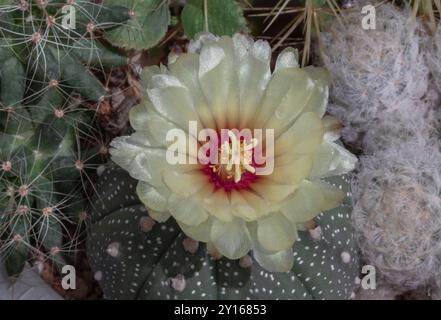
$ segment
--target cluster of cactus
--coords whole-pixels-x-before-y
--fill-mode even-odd
[[[103,32],[121,27],[130,17],[130,11],[123,6],[98,4],[93,1],[0,0],[0,253],[10,276],[18,275],[29,258],[52,259],[58,267],[64,260],[63,253],[71,251],[80,239],[81,226],[88,218],[86,207],[90,176],[107,152],[97,129],[95,111],[91,105],[106,98],[106,88],[90,70],[121,66],[127,64],[127,58],[113,51],[101,40]]]
[[[431,82],[439,83],[439,62],[438,51],[441,44],[439,33],[431,40],[421,20],[413,16],[409,8],[400,8],[392,4],[380,4],[376,11],[376,30],[364,30],[361,26],[361,8],[357,7],[345,15],[345,27],[335,21],[322,35],[324,65],[329,69],[334,81],[330,94],[335,103],[330,111],[343,117],[347,126],[342,137],[347,143],[359,148],[362,154],[356,178],[353,182],[354,202],[353,219],[364,261],[375,266],[383,282],[399,292],[430,286],[436,286],[434,279],[439,277],[440,259],[441,209],[440,192],[441,186],[440,155],[440,141],[437,129],[440,117],[439,110],[439,95]]]
[[[160,223],[156,222],[151,216],[155,212],[150,212],[139,200],[135,190],[137,181],[133,179],[122,169],[110,163],[107,168],[99,177],[87,242],[88,257],[96,278],[102,286],[105,298],[110,299],[346,299],[352,296],[358,273],[357,253],[350,220],[350,213],[352,208],[349,185],[346,177],[333,177],[328,180],[332,184],[340,187],[349,195],[341,206],[319,215],[313,224],[299,232],[299,239],[294,246],[294,267],[288,272],[269,272],[264,269],[249,255],[237,260],[230,260],[220,256],[212,256],[207,253],[206,245],[187,237],[172,218]]]

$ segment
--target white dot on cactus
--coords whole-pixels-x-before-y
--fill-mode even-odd
[[[98,176],[101,176],[104,172],[106,168],[104,165],[101,165],[97,167],[96,172]]]
[[[12,169],[12,163],[10,161],[6,161],[2,163],[2,170],[6,172],[10,172]]]
[[[6,106],[8,107],[4,108],[4,111],[8,113],[14,113],[15,111],[16,110],[12,107],[10,106]]]
[[[95,31],[96,27],[94,23],[90,22],[87,24],[87,30],[89,33],[93,33]]]
[[[248,255],[243,256],[245,257],[240,258],[239,263],[240,267],[245,268],[250,268],[252,266],[253,262],[252,257]]]
[[[54,17],[52,16],[48,16],[46,20],[47,26],[51,27],[55,25],[55,21],[56,22]]]
[[[64,116],[64,111],[61,109],[55,109],[54,112],[55,117],[59,118],[63,118]]]
[[[341,258],[344,263],[349,263],[351,259],[351,255],[347,252],[345,251],[341,253]]]
[[[103,155],[109,154],[108,153],[108,148],[105,146],[101,146],[99,150],[99,153]]]
[[[184,276],[182,274],[178,274],[176,277],[171,279],[171,285],[176,291],[181,292],[185,289],[186,285],[186,281]]]
[[[190,238],[185,238],[182,243],[185,250],[191,253],[191,254],[195,254],[197,251],[199,247],[199,242],[195,240]]]
[[[19,193],[21,197],[26,197],[29,193],[29,186],[25,184],[26,185],[21,185],[18,190]]]
[[[38,150],[33,150],[34,157],[37,158],[41,158],[43,154]]]
[[[19,5],[20,10],[23,11],[27,11],[29,7],[29,5],[28,1],[24,0],[20,0]]]
[[[106,250],[106,251],[110,256],[115,258],[120,256],[121,254],[121,244],[118,242],[113,242],[109,244]]]
[[[101,281],[102,279],[102,271],[96,271],[94,275],[94,279],[97,281]]]
[[[43,216],[48,217],[53,213],[53,208],[51,207],[46,207],[42,209],[42,212]]]
[[[31,37],[31,41],[35,44],[37,44],[41,41],[42,37],[40,32],[34,32]]]
[[[76,160],[75,163],[75,168],[80,171],[82,171],[84,168],[84,162],[81,160]]]
[[[53,87],[52,88],[60,86],[59,85],[59,81],[55,79],[51,79],[49,82],[49,87]]]
[[[151,231],[153,227],[156,223],[151,217],[147,216],[142,216],[140,220],[139,225],[142,232],[149,232]]]
[[[321,240],[322,235],[322,231],[320,226],[315,227],[317,228],[311,229],[310,228],[309,233],[312,239],[317,241]]]
[[[130,10],[129,12],[129,16],[132,17],[134,17],[136,14],[134,10]]]
[[[81,211],[78,216],[80,221],[84,221],[87,220],[88,217],[88,213],[85,211]]]
[[[15,189],[13,187],[9,186],[7,189],[6,194],[8,197],[13,197],[15,194]]]
[[[54,247],[50,249],[50,254],[51,256],[55,256],[59,254],[61,252],[60,248],[56,247]]]

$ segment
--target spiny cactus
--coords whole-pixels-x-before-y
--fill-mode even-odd
[[[345,177],[330,178],[329,182],[341,188],[348,196],[342,206],[319,215],[309,230],[299,231],[299,239],[293,247],[294,267],[287,273],[272,273],[265,270],[249,255],[237,260],[208,256],[206,245],[186,237],[172,217],[163,223],[157,223],[151,217],[155,212],[148,211],[139,201],[135,191],[136,183],[125,171],[112,164],[100,177],[97,186],[98,191],[91,220],[91,226],[88,238],[88,256],[96,279],[101,283],[106,299],[343,299],[350,298],[358,271],[356,252],[351,232],[350,216],[351,208],[350,191]]]
[[[0,108],[0,254],[6,264],[8,275],[14,276],[20,273],[29,258],[52,259],[58,265],[64,262],[63,254],[73,249],[79,240],[81,225],[87,221],[86,204],[83,199],[85,190],[89,177],[100,161],[100,145],[91,146],[90,142],[96,134],[93,124],[93,112],[79,108],[79,103],[74,96],[65,97],[53,87],[39,100],[37,105],[18,105],[14,103]],[[1,90],[0,101],[19,101],[23,99],[12,96],[25,86],[22,82],[15,92]],[[9,79],[12,83],[20,84],[20,73],[11,73],[8,78],[2,77],[2,85]],[[9,59],[4,62],[13,65],[20,71],[20,63]],[[73,230],[69,227],[75,223],[79,223],[79,227]],[[5,64],[0,64],[1,71],[5,69]]]
[[[94,123],[95,117],[94,111],[84,106],[85,101],[97,101],[105,97],[106,89],[90,70],[127,64],[126,58],[110,50],[100,42],[98,32],[115,27],[127,20],[129,16],[126,9],[116,6],[106,6],[89,1],[1,1],[0,3],[0,227],[0,252],[6,264],[9,275],[14,276],[21,272],[26,261],[31,257],[50,258],[58,264],[62,263],[64,253],[72,250],[80,239],[79,235],[83,225],[88,219],[84,197],[90,187],[89,176],[100,162],[103,154],[107,152]],[[67,4],[75,8],[75,28],[65,29],[61,23],[64,13],[63,7]],[[78,222],[79,226],[70,228]]]
[[[96,78],[90,72],[87,67],[93,67],[100,68],[127,64],[127,59],[109,50],[99,42],[99,32],[109,29],[115,28],[129,18],[128,10],[119,6],[110,6],[82,0],[70,1],[56,0],[52,1],[42,0],[27,1],[3,0],[0,4],[0,48],[9,48],[24,66],[27,77],[26,94],[31,103],[35,101],[51,86],[56,86],[67,92],[71,92],[73,88],[85,98],[95,101],[103,98],[106,94],[106,90]]]

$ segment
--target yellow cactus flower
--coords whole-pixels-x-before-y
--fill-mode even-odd
[[[220,38],[205,33],[189,45],[189,52],[170,59],[168,67],[149,67],[142,73],[145,87],[145,101],[131,110],[130,122],[136,132],[130,136],[116,138],[112,143],[112,159],[138,181],[137,194],[155,220],[162,221],[173,215],[185,234],[194,239],[208,244],[208,248],[231,259],[241,258],[251,250],[257,262],[269,271],[287,271],[293,266],[292,247],[297,238],[297,228],[322,212],[339,206],[345,196],[340,190],[325,182],[320,178],[343,174],[353,169],[356,158],[334,141],[339,137],[335,132],[335,119],[325,116],[328,96],[327,72],[319,68],[299,68],[296,50],[288,48],[278,56],[273,73],[270,68],[271,48],[266,41],[255,41],[242,34]],[[241,134],[247,130],[251,135]]]

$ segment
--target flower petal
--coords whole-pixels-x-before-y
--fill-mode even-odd
[[[268,43],[260,40],[255,42],[248,36],[241,34],[236,34],[233,38],[236,60],[236,71],[238,75],[239,83],[240,112],[238,128],[246,128],[250,127],[250,122],[255,116],[258,105],[259,106],[267,85],[271,77],[270,63],[271,55],[271,49]]]
[[[198,114],[204,128],[216,128],[216,123],[212,113],[208,105],[207,99],[202,91],[199,81],[199,55],[192,53],[181,54],[177,60],[172,64],[169,67],[171,74],[178,78],[190,91],[194,102],[195,109]]]
[[[178,221],[184,223],[189,226],[198,226],[208,218],[208,214],[193,197],[186,198],[182,198],[174,194],[171,194],[168,200],[168,209],[173,217]]]
[[[293,123],[293,122],[302,112],[308,105],[310,99],[315,92],[315,85],[313,80],[309,77],[307,72],[299,68],[291,68],[289,69],[282,69],[275,73],[269,83],[262,101],[262,105],[256,123],[256,127],[261,128],[272,128],[278,132],[282,132]]]
[[[295,158],[290,164],[286,165],[282,165],[278,166],[276,161],[276,165],[272,174],[265,177],[269,180],[276,184],[287,185],[291,184],[296,186],[307,177],[308,177],[311,171],[312,167],[312,156],[308,155],[304,155]]]
[[[239,98],[237,74],[235,70],[234,57],[234,49],[232,39],[227,37],[222,37],[217,43],[209,43],[202,47],[200,55],[199,76],[199,80],[201,88],[205,95],[210,106],[213,115],[216,121],[217,127],[221,129],[228,128],[229,123],[233,128],[237,123],[239,112]]]
[[[266,179],[250,185],[250,188],[258,194],[264,199],[269,202],[278,202],[283,200],[287,197],[294,192],[297,186],[294,184],[277,184],[270,180]]]
[[[299,223],[308,221],[316,217],[319,213],[339,206],[342,202],[345,196],[344,192],[323,181],[315,181],[313,182],[304,180],[292,197],[286,200],[283,204],[281,208],[282,213],[293,223]]]
[[[262,218],[257,221],[257,238],[260,244],[265,250],[272,251],[278,251],[285,250],[292,247],[292,246],[298,237],[297,233],[296,226],[289,221],[286,217],[279,213],[274,213]]]
[[[237,259],[247,254],[251,248],[251,242],[249,234],[244,221],[240,219],[235,219],[230,222],[226,222],[214,219],[211,230],[211,242],[221,254],[230,259]]]
[[[294,48],[290,47],[286,48],[278,55],[274,72],[275,73],[281,69],[288,68],[299,68],[299,61],[298,63],[299,57],[298,50]]]
[[[229,196],[224,190],[220,189],[213,193],[209,196],[201,200],[202,205],[210,214],[214,216],[218,219],[225,222],[229,222],[233,220],[233,216],[231,210],[231,206]]]
[[[135,179],[147,182],[154,186],[163,186],[161,172],[166,165],[165,161],[165,150],[160,148],[153,148],[146,145],[142,146],[135,141],[133,136],[124,136],[113,139],[111,146],[110,152],[113,161],[127,171]]]
[[[210,216],[206,220],[198,225],[188,225],[186,224],[181,221],[177,221],[178,224],[184,233],[188,236],[197,241],[208,242],[210,241],[211,229],[212,224],[213,220]]]
[[[268,206],[264,199],[253,193],[246,190],[237,191],[232,189],[231,196],[231,207],[233,215],[242,219],[246,221],[254,221],[265,214],[267,213]]]
[[[349,172],[353,170],[357,162],[357,158],[351,153],[347,150],[339,145],[335,143],[325,140],[322,144],[320,148],[315,156],[313,163],[313,167],[310,176],[313,177],[321,177],[321,178],[344,174]]]
[[[324,132],[322,121],[316,113],[309,112],[301,115],[289,129],[276,139],[274,151],[276,157],[285,154],[289,153],[306,154],[314,152],[319,148],[323,140]]]
[[[167,202],[170,195],[170,191],[166,188],[153,187],[153,186],[143,181],[139,181],[137,185],[136,191],[138,196],[141,201],[148,209],[161,212],[167,211]]]
[[[184,173],[172,170],[168,170],[163,172],[163,178],[164,182],[171,191],[176,194],[184,198],[186,198],[194,194],[203,188],[208,185],[208,178],[200,172],[194,171]],[[183,167],[181,164],[179,167]]]
[[[315,86],[314,89],[315,93],[312,95],[307,107],[304,110],[304,112],[313,112],[317,113],[321,117],[323,117],[326,111],[329,95],[329,87],[331,82],[329,73],[326,69],[318,67],[309,66],[304,68],[304,69],[308,74],[313,81]]]
[[[161,222],[166,222],[171,216],[169,212],[158,212],[153,210],[149,210],[148,212],[151,218],[157,221],[158,222],[163,223]]]
[[[176,126],[184,130],[188,131],[189,121],[195,121],[200,122],[199,117],[195,110],[194,103],[190,91],[174,76],[163,74],[157,74],[151,78],[147,92],[151,102],[157,112],[170,121],[176,124]]]
[[[268,254],[254,249],[253,251],[253,255],[257,262],[265,269],[270,272],[285,272],[290,271],[294,263],[294,258],[293,253],[291,248],[286,250]]]

